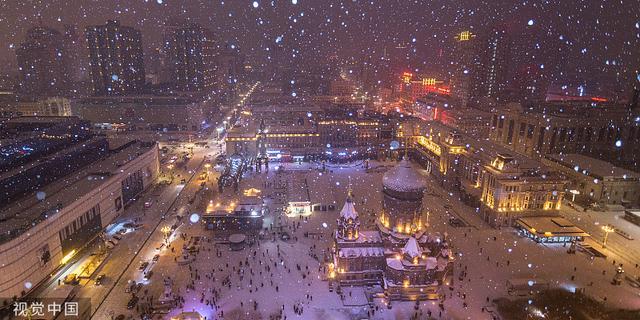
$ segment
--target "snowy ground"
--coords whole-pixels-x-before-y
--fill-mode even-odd
[[[162,278],[171,277],[174,282],[173,290],[185,299],[184,306],[173,310],[172,315],[185,311],[197,311],[211,319],[268,319],[281,311],[289,319],[409,319],[416,311],[412,302],[392,303],[393,309],[387,309],[383,301],[376,301],[376,312],[368,316],[369,306],[360,306],[366,300],[360,288],[346,289],[344,302],[335,292],[329,292],[319,260],[328,249],[338,212],[345,200],[348,188],[351,183],[364,230],[371,228],[376,214],[382,208],[381,179],[384,169],[367,172],[359,165],[331,166],[322,174],[311,164],[287,164],[280,180],[289,175],[294,179],[308,178],[312,203],[335,204],[337,211],[313,212],[306,220],[277,215],[267,217],[265,224],[278,226],[278,218],[293,238],[289,241],[267,239],[242,251],[230,251],[226,245],[209,242],[213,234],[198,223],[182,225],[177,232],[185,237],[178,237],[171,243],[175,251],[165,250],[154,268],[154,276],[146,286],[146,296],[156,300],[164,288]],[[562,246],[544,246],[520,237],[511,229],[494,230],[483,224],[472,208],[468,208],[441,191],[436,183],[428,179],[429,192],[424,201],[430,211],[429,226],[435,232],[447,232],[458,255],[455,262],[454,283],[442,290],[447,294],[442,313],[436,301],[423,302],[420,308],[422,314],[421,319],[427,319],[428,311],[436,319],[488,319],[492,318],[482,309],[492,299],[506,295],[505,282],[511,278],[547,279],[552,285],[570,289],[583,286],[588,294],[619,307],[640,308],[639,291],[625,283],[616,287],[610,284],[614,269],[612,261],[599,258],[592,260],[583,254],[568,255]],[[275,182],[277,173],[273,164],[269,173],[251,173],[241,184],[240,191],[254,187],[262,190],[273,213],[281,205],[272,187],[265,187],[267,182]],[[181,255],[184,241],[195,235],[205,238],[195,261],[189,265],[179,265],[173,259]],[[447,225],[448,217],[446,211],[467,221],[470,227],[456,228]],[[227,189],[223,195],[216,194],[214,201],[226,201],[240,197]],[[125,310],[128,297],[123,294],[120,313],[135,314],[134,310]],[[392,162],[380,163],[371,162],[371,166],[391,166]],[[457,278],[464,269],[468,275],[461,281]],[[631,268],[627,273],[636,276],[639,270]],[[301,315],[294,313],[294,306],[302,311]],[[310,232],[312,236],[305,239],[304,232]]]

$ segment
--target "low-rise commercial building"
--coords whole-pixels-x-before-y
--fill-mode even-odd
[[[0,217],[0,291],[4,300],[22,296],[30,290],[48,279],[50,275],[63,266],[88,243],[97,237],[103,229],[122,213],[124,208],[135,196],[153,183],[157,176],[159,168],[157,144],[132,141],[109,149],[105,156],[84,166],[65,176],[43,186],[39,190],[3,206]]]
[[[73,114],[91,122],[97,127],[108,129],[116,127],[126,130],[171,131],[193,132],[201,130],[206,124],[214,108],[201,99],[181,96],[112,96],[110,97],[93,97],[74,100],[71,105]]]
[[[491,122],[491,140],[511,150],[515,153],[519,153],[532,157],[538,157],[545,154],[570,153],[579,153],[610,162],[622,167],[633,168],[640,159],[640,113],[623,105],[590,103],[586,104],[572,104],[568,103],[548,103],[531,105],[509,104],[493,111]]]
[[[570,199],[583,206],[587,206],[595,203],[601,206],[615,205],[629,207],[637,206],[640,202],[640,174],[632,171],[617,167],[612,164],[605,161],[578,154],[549,154],[542,158],[543,163],[561,172],[569,178],[571,183],[568,187],[571,194]]]
[[[248,158],[267,157],[271,160],[278,161],[289,161],[307,159],[374,158],[380,150],[388,147],[394,132],[391,122],[386,118],[375,115],[359,115],[355,112],[341,109],[337,110],[330,105],[325,107],[312,104],[297,104],[284,101],[280,104],[271,102],[267,104],[256,104],[248,111],[243,112],[239,125],[230,130],[226,138],[227,154],[240,154]]]
[[[545,166],[540,162],[522,155],[512,154],[505,148],[492,142],[475,138],[458,133],[454,130],[437,122],[425,122],[420,126],[414,125],[406,130],[414,135],[407,137],[412,156],[438,181],[447,189],[460,191],[463,201],[478,208],[484,220],[494,226],[513,225],[517,218],[525,216],[557,215],[565,192],[566,177]]]

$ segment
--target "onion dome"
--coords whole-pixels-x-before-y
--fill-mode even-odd
[[[426,188],[425,184],[421,177],[420,173],[412,167],[410,162],[405,157],[398,165],[386,172],[383,176],[383,190],[391,196],[402,199],[412,200],[421,198]]]

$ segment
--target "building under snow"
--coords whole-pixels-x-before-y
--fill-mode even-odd
[[[332,285],[380,285],[390,300],[421,300],[438,298],[438,287],[444,282],[445,278],[451,271],[453,258],[448,247],[447,239],[429,228],[422,203],[426,187],[419,174],[413,168],[408,160],[402,160],[397,166],[385,173],[383,178],[384,208],[376,222],[376,230],[360,230],[359,216],[350,193],[340,213],[334,237],[333,260],[329,266],[329,278]]]

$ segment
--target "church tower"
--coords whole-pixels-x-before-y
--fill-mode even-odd
[[[338,236],[344,240],[350,241],[354,241],[358,239],[359,235],[359,228],[360,224],[357,211],[356,210],[353,202],[351,190],[349,190],[349,194],[337,220],[338,232]]]

